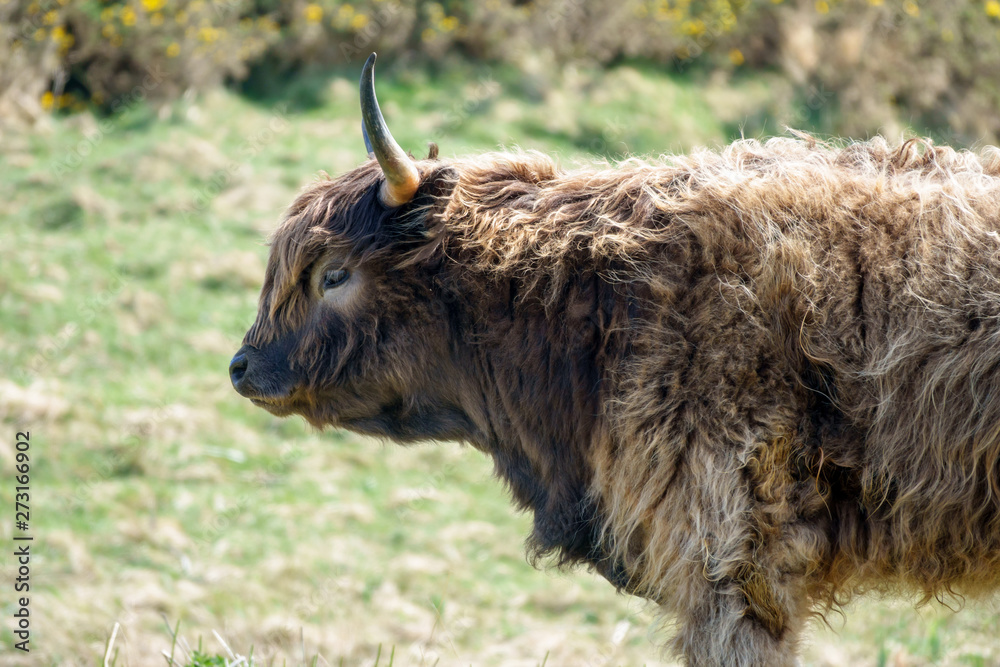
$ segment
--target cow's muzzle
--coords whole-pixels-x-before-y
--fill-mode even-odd
[[[287,363],[287,358],[283,355],[268,355],[250,345],[244,345],[231,360],[229,368],[230,379],[235,390],[241,395],[258,403],[266,403],[288,399],[291,385]],[[279,356],[283,364],[276,364],[270,356]]]
[[[246,386],[244,382],[249,364],[245,348],[237,352],[231,361],[229,367],[229,372],[231,381],[235,390],[242,395],[245,395],[242,387]]]

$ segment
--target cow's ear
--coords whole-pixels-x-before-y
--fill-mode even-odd
[[[458,179],[458,171],[450,165],[435,164],[431,165],[424,163],[421,170],[421,183],[413,199],[395,211],[386,223],[392,227],[398,238],[402,236],[424,245],[429,238],[436,237],[441,230],[442,219]]]
[[[458,172],[453,166],[439,164],[425,165],[421,171],[421,182],[411,206],[415,209],[421,209],[425,208],[439,210],[444,208],[454,189],[458,179]]]

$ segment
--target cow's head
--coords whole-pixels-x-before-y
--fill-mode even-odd
[[[434,147],[428,160],[415,162],[394,142],[374,97],[374,53],[365,65],[361,82],[364,139],[372,160],[338,178],[312,185],[294,202],[274,236],[257,317],[230,365],[230,376],[236,391],[276,415],[300,414],[317,427],[332,425],[403,441],[419,439],[467,439],[472,425],[459,405],[463,388],[455,385],[454,358],[450,335],[449,302],[427,253],[434,241],[429,227],[450,186],[450,167],[437,159]]]

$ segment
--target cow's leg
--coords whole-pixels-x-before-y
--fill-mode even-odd
[[[677,624],[672,648],[692,665],[794,665],[798,634],[809,614],[811,586],[828,553],[823,524],[814,518],[824,507],[821,497],[810,497],[816,481],[801,476],[794,464],[803,448],[796,440],[793,415],[781,415],[767,421],[761,413],[760,422],[775,424],[769,428],[736,428],[712,422],[713,411],[685,420],[710,426],[690,430],[680,439],[677,425],[664,418],[662,426],[622,432],[629,448],[608,448],[595,457],[595,489],[606,527],[605,538],[614,563],[623,563],[625,589],[656,601]]]
[[[789,595],[790,591],[772,585],[760,573],[751,573],[750,565],[743,567],[746,580],[729,579],[715,582],[709,581],[701,571],[693,572],[691,581],[686,587],[687,599],[671,605],[677,615],[678,632],[673,641],[673,648],[692,667],[723,666],[746,667],[762,667],[795,665],[798,639],[805,612],[804,595]]]
[[[790,437],[778,436],[749,442],[741,449],[735,446],[730,449],[706,448],[686,463],[688,475],[680,476],[676,493],[659,507],[662,531],[654,531],[653,550],[666,553],[668,539],[680,546],[677,560],[659,562],[660,578],[673,584],[674,590],[660,601],[677,618],[679,628],[673,647],[692,665],[776,666],[796,664],[797,640],[808,613],[808,572],[814,571],[821,541],[793,507],[790,498],[801,483],[793,477],[789,464],[795,447]]]

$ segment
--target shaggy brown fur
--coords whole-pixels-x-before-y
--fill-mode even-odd
[[[258,319],[246,336],[258,403],[278,414],[303,413],[314,425],[337,425],[402,441],[449,438],[467,441],[491,455],[518,505],[535,513],[530,552],[591,565],[619,587],[654,600],[679,623],[674,648],[693,665],[791,665],[803,621],[861,592],[919,591],[926,597],[985,594],[1000,586],[1000,150],[975,155],[912,141],[893,148],[881,140],[835,148],[802,138],[736,142],[724,150],[649,162],[629,160],[614,168],[565,172],[542,154],[520,153],[418,161],[423,186],[412,204],[387,212],[374,199],[381,174],[373,161],[335,180],[316,183],[300,196],[275,234]],[[356,283],[348,297],[315,289],[316,275],[331,266],[349,268]]]

